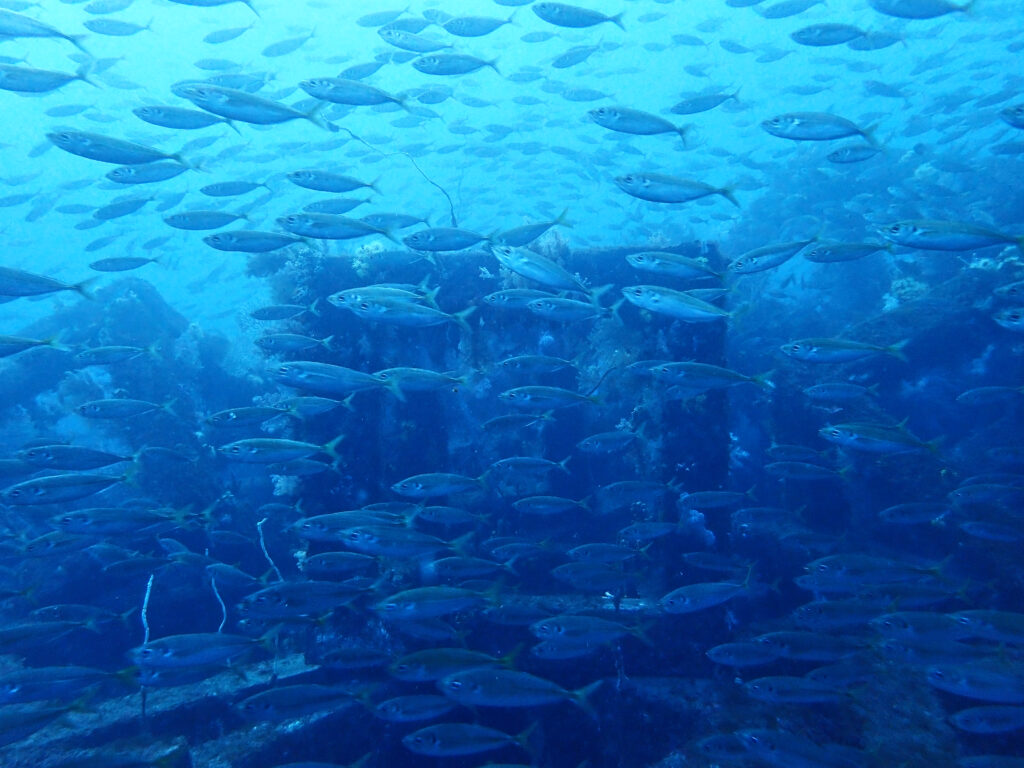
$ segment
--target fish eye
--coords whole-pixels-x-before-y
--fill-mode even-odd
[[[368,311],[370,307],[369,303],[367,302],[361,302],[359,306],[360,309],[364,311]]]
[[[463,686],[462,682],[458,680],[448,680],[447,687],[452,690],[460,690]]]
[[[842,434],[841,430],[834,428],[829,431],[829,433],[834,437],[838,437]]]

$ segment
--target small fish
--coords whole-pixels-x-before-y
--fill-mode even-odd
[[[351,687],[342,685],[297,684],[271,688],[243,699],[236,705],[243,718],[252,721],[281,721],[321,712],[331,712],[355,703],[358,692]]]
[[[890,246],[878,243],[852,243],[830,242],[819,242],[802,250],[802,255],[806,260],[817,263],[831,263],[851,261],[860,259],[883,250],[889,250]]]
[[[46,93],[78,80],[94,85],[88,78],[89,65],[84,65],[74,74],[4,64],[0,64],[0,90],[23,93]]]
[[[870,130],[863,130],[847,119],[828,113],[806,112],[796,112],[777,116],[762,122],[760,127],[774,136],[800,141],[822,141],[833,140],[857,135],[863,137],[871,144],[875,143]]]
[[[601,126],[614,131],[635,135],[653,135],[667,133],[676,133],[682,138],[685,147],[687,132],[690,126],[677,126],[666,120],[655,115],[637,110],[618,106],[602,106],[589,111],[588,115],[592,121]]]
[[[194,130],[220,123],[226,124],[237,132],[237,128],[228,119],[195,110],[185,108],[164,106],[144,106],[132,110],[133,114],[148,123],[162,127],[183,130]]]
[[[889,355],[903,361],[907,359],[903,350],[908,342],[906,340],[890,346],[882,346],[836,338],[810,338],[791,342],[781,346],[781,351],[792,358],[806,362],[819,363],[845,363],[880,354]]]
[[[969,0],[962,4],[955,4],[945,0],[868,0],[870,6],[877,11],[886,15],[898,18],[918,20],[935,18],[952,13],[961,12],[968,12],[975,0]]]
[[[711,277],[721,279],[722,275],[710,269],[704,260],[687,257],[670,252],[654,251],[645,251],[627,255],[626,260],[634,268],[666,276],[691,279],[705,277]]]
[[[482,487],[480,479],[452,473],[428,473],[409,477],[393,484],[391,488],[394,492],[407,498],[428,499],[480,489]]]
[[[352,191],[362,188],[369,188],[375,191],[380,191],[375,187],[376,182],[366,182],[350,177],[335,173],[314,169],[302,169],[286,173],[286,178],[294,184],[301,187],[317,191],[340,193]]]
[[[304,80],[299,83],[300,87],[311,96],[315,98],[337,104],[356,106],[367,106],[393,103],[406,108],[406,102],[404,98],[390,94],[382,90],[356,80],[340,78],[323,77]]]
[[[258,125],[272,125],[298,119],[307,120],[324,129],[334,132],[338,131],[338,127],[319,116],[319,106],[304,112],[272,100],[255,95],[242,90],[196,81],[186,81],[173,84],[171,89],[174,94],[191,102],[199,108],[228,119]]]
[[[331,441],[322,445],[280,438],[250,438],[219,446],[217,451],[227,459],[248,463],[260,463],[264,464],[289,461],[303,458],[323,452],[338,460],[336,449],[345,436],[340,435]]]
[[[736,206],[740,206],[730,187],[717,187],[698,181],[655,173],[636,173],[616,177],[615,182],[618,187],[631,196],[651,202],[668,203],[683,203],[713,195],[720,195]]]
[[[554,2],[540,2],[532,4],[531,8],[537,16],[553,25],[570,28],[585,28],[608,22],[613,23],[621,29],[625,29],[621,21],[622,13],[611,16],[607,16],[599,12],[576,6]]]
[[[88,132],[66,130],[46,134],[47,138],[57,147],[72,154],[89,159],[119,165],[138,165],[170,160],[185,166],[190,167],[188,162],[183,159],[180,154],[169,154],[153,148],[115,138]]]
[[[688,322],[707,322],[730,317],[728,311],[683,292],[659,286],[650,285],[626,286],[621,292],[630,303],[654,313],[665,315]]]
[[[822,23],[807,26],[792,32],[790,36],[795,42],[802,45],[816,47],[834,46],[844,44],[863,36],[866,32],[852,25],[837,23]]]
[[[676,589],[663,596],[659,601],[662,607],[667,613],[680,614],[696,612],[722,604],[748,591],[750,583],[714,582],[687,585]]]
[[[423,721],[437,718],[453,710],[457,705],[449,699],[439,695],[425,694],[415,694],[392,698],[373,705],[372,711],[375,716],[388,722],[402,723]]]
[[[750,680],[744,684],[744,690],[755,700],[778,704],[809,704],[838,703],[845,700],[845,696],[842,692],[827,684],[801,677],[789,676],[772,676]]]
[[[402,241],[409,249],[433,252],[442,252],[459,251],[490,240],[488,236],[461,229],[440,227],[442,228],[430,228],[418,231],[403,238]]]
[[[479,37],[489,34],[512,21],[512,15],[507,19],[499,19],[475,16],[464,16],[449,19],[440,25],[449,33],[461,37]]]
[[[886,239],[899,245],[926,250],[955,251],[974,250],[995,245],[1014,244],[1024,254],[1024,235],[1018,236],[995,231],[966,222],[923,220],[909,220],[894,223],[881,228],[880,233]]]
[[[819,435],[831,442],[846,448],[873,453],[894,454],[928,451],[933,453],[937,451],[938,441],[924,443],[900,425],[894,426],[866,423],[845,423],[847,424],[827,425],[819,429]]]
[[[403,745],[413,753],[436,757],[447,757],[471,755],[499,749],[516,744],[525,750],[528,737],[536,725],[531,725],[521,734],[514,736],[493,728],[469,723],[444,723],[423,728],[408,734],[402,738]]]
[[[83,46],[81,42],[83,36],[66,34],[51,26],[25,15],[3,8],[0,12],[0,38],[61,38],[70,42],[89,57],[90,55]]]
[[[854,144],[841,147],[829,153],[826,158],[831,162],[843,164],[861,162],[877,155],[882,151],[880,149],[869,144]]]
[[[126,479],[125,476],[98,475],[70,473],[32,478],[4,489],[0,494],[5,503],[18,506],[62,503],[88,497]]]
[[[696,114],[712,110],[730,100],[738,101],[739,88],[731,94],[725,93],[696,93],[688,96],[669,109],[671,113],[683,115]]]
[[[159,263],[160,257],[149,258],[125,256],[126,257],[113,257],[94,261],[89,264],[90,269],[102,272],[118,272],[134,270],[151,263]]]
[[[204,243],[218,250],[231,252],[254,253],[265,253],[277,250],[292,245],[305,242],[304,238],[292,234],[249,230],[234,230],[205,236],[202,239]]]
[[[440,692],[463,705],[491,707],[530,707],[567,701],[574,703],[590,715],[593,711],[588,698],[604,682],[600,680],[578,690],[570,691],[552,682],[525,672],[500,668],[488,667],[457,672],[436,682]]]
[[[415,59],[412,63],[413,67],[422,73],[434,75],[449,76],[468,74],[476,71],[484,67],[489,67],[499,74],[496,64],[497,60],[488,61],[464,54],[446,54],[434,53]]]
[[[173,214],[163,217],[163,221],[168,225],[177,229],[192,231],[200,231],[220,228],[241,219],[248,219],[244,214],[234,214],[222,211],[194,210]]]

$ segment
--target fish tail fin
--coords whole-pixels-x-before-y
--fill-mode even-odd
[[[340,460],[340,456],[337,451],[337,446],[345,439],[345,434],[341,433],[323,446],[321,450],[333,459],[332,466],[336,466],[338,461]]]
[[[240,130],[232,119],[224,119],[223,122],[227,125],[240,136],[242,135]]]
[[[384,384],[385,388],[393,394],[399,401],[405,403],[407,399],[400,385],[400,383],[397,377],[390,377]]]
[[[175,153],[168,156],[168,158],[174,161],[190,170],[202,171],[206,169],[201,167],[201,163],[195,163],[186,158],[180,153]]]
[[[885,353],[891,355],[904,362],[909,361],[904,351],[904,350],[910,340],[909,339],[905,339],[884,349]]]
[[[328,102],[321,102],[302,115],[304,118],[312,122],[319,127],[330,132],[337,132],[340,130],[338,126],[329,121],[320,114]]]
[[[252,3],[252,0],[241,0],[256,16],[258,18],[262,18],[259,12]]]
[[[64,37],[83,53],[91,58],[94,58],[90,51],[83,46],[82,41],[86,36],[84,35],[66,35]]]
[[[879,149],[883,148],[876,138],[875,133],[878,127],[877,122],[860,131],[860,133],[867,142],[873,147]]]
[[[492,69],[499,75],[501,75],[501,73],[497,66],[498,58],[495,58],[491,60],[484,63]]]
[[[562,226],[568,228],[573,228],[573,223],[567,217],[569,210],[568,206],[562,210],[562,211],[554,221],[553,220],[552,226]]]
[[[610,316],[614,318],[620,325],[624,324],[620,311],[626,302],[625,296],[616,302],[609,308]]]
[[[476,310],[477,306],[472,306],[468,308],[452,315],[452,317],[459,326],[469,334],[472,334],[472,329],[466,321]]]
[[[610,283],[593,289],[587,294],[591,304],[592,304],[596,307],[601,307],[599,298],[616,286]]]
[[[751,377],[751,381],[766,390],[772,390],[776,388],[776,386],[772,379],[776,371],[773,369],[764,373],[755,375]]]
[[[621,12],[608,18],[609,21],[613,23],[625,32],[625,28],[622,22],[623,13]]]
[[[647,634],[648,630],[655,625],[655,621],[651,620],[640,623],[630,629],[630,634],[635,637],[650,648],[654,648],[655,644]]]
[[[174,406],[178,403],[178,397],[173,397],[168,400],[159,406],[159,409],[177,418],[180,418],[179,414],[174,410]]]
[[[530,743],[531,736],[539,725],[540,720],[534,720],[521,732],[513,737],[513,742],[518,745],[533,758],[536,757],[534,750]]]
[[[91,300],[95,300],[95,295],[91,289],[94,284],[99,280],[99,276],[95,276],[82,281],[71,286],[71,289],[78,293],[85,298]]]
[[[682,124],[684,125],[675,126],[675,130],[679,135],[682,141],[684,148],[688,148],[687,139],[687,135],[691,127],[691,124]]]
[[[734,188],[730,187],[724,187],[716,191],[724,197],[736,207],[741,207],[739,202],[734,194]]]
[[[591,717],[596,720],[598,716],[590,701],[590,697],[602,684],[604,680],[598,680],[588,685],[570,692],[572,701]]]
[[[335,351],[332,343],[335,338],[333,334],[319,341],[323,347],[329,351]]]
[[[66,332],[66,329],[60,329],[57,333],[42,340],[42,344],[39,346],[47,346],[53,349],[64,352],[70,352],[74,350],[62,342]]]
[[[85,82],[97,88],[101,87],[94,81],[89,78],[89,74],[92,67],[92,60],[89,60],[80,65],[76,70],[76,78]]]

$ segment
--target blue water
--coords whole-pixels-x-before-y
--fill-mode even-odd
[[[270,767],[310,761],[377,766],[522,764],[540,766],[1011,766],[1024,762],[1024,599],[1018,551],[1024,538],[1020,292],[1024,199],[1021,191],[1023,14],[1015,1],[908,0],[904,19],[895,0],[829,0],[818,4],[713,0],[592,0],[578,27],[550,23],[543,8],[477,0],[399,5],[261,0],[207,8],[149,0],[0,4],[49,27],[20,34],[18,16],[0,17],[4,78],[26,67],[87,77],[33,95],[2,88],[5,133],[0,141],[1,268],[62,281],[42,291],[3,287],[2,333],[18,337],[1,362],[0,764],[12,766],[124,765]],[[221,74],[249,75],[255,97],[294,107],[294,119],[263,125],[244,117],[194,130],[156,127],[131,112],[146,105],[196,108],[171,87]],[[423,221],[346,239],[306,238],[265,254],[220,251],[203,238],[240,229],[285,233],[283,218],[318,200],[362,200],[345,217],[403,213]],[[411,652],[454,647],[488,653],[557,693],[533,702],[501,671],[474,702],[447,682],[401,680],[393,665]],[[165,182],[131,185],[110,181],[110,164],[65,151],[47,136],[81,131],[156,149],[187,169]],[[421,37],[480,60],[470,74],[443,76],[378,33],[421,18]],[[315,363],[368,374],[405,366],[450,376],[421,390],[372,378],[346,388],[295,377]],[[317,102],[299,82],[351,75],[395,98],[374,107]],[[383,604],[408,589],[457,586],[466,605],[396,620]],[[620,622],[616,636],[545,644],[534,622],[568,614]],[[454,707],[432,719],[389,723],[375,707],[397,696],[444,693]],[[575,300],[568,318],[494,306],[488,295],[515,287]],[[204,663],[150,660],[166,637],[205,647],[234,639],[246,647]],[[417,252],[402,241],[416,231],[452,227],[477,235],[467,248]],[[37,457],[39,447],[69,445],[117,454],[106,466],[57,466]],[[337,195],[300,187],[286,176],[303,168],[341,174],[368,185]],[[635,269],[625,257],[654,250],[710,274],[684,277]],[[318,705],[311,687],[257,715],[247,697],[296,685],[334,686],[337,700]],[[163,218],[192,211],[223,211],[245,217],[217,229],[181,230]],[[457,473],[468,486],[434,494],[402,491],[401,480],[425,473]],[[287,440],[300,465],[237,458],[256,439]],[[346,571],[312,578],[305,561],[328,551],[369,555]],[[793,113],[838,137],[778,137],[767,121]],[[458,37],[441,26],[456,15],[509,20],[481,37]],[[306,519],[380,504],[323,538],[309,534]],[[690,362],[742,379],[689,387],[668,373]],[[137,415],[95,419],[82,404],[109,399],[145,401]],[[859,259],[821,263],[811,252],[830,243],[874,243]],[[256,406],[293,410],[246,424],[215,423],[212,414]],[[504,252],[502,233],[541,221],[551,225],[533,242]],[[747,273],[750,251],[792,243],[777,265]],[[50,502],[60,474],[107,484]],[[574,572],[593,544],[616,545],[615,562]],[[764,657],[749,666],[707,652],[734,641]],[[200,187],[239,181],[265,185],[240,196],[210,197]],[[472,731],[429,730],[448,723],[492,728],[490,748],[471,748]],[[823,693],[765,693],[749,681],[768,677]],[[669,594],[695,584],[708,603],[683,612]],[[820,24],[850,41],[819,47],[798,43]],[[365,527],[416,542],[397,549],[359,538]],[[557,371],[502,363],[520,355],[558,357]],[[862,387],[854,396],[812,398],[807,389],[824,384]],[[446,578],[435,561],[457,557],[479,570]],[[604,106],[635,121],[619,131],[589,112]],[[155,260],[116,273],[95,262],[124,256]],[[715,93],[722,103],[692,114],[675,104]],[[93,32],[104,18],[139,26],[131,35]],[[557,57],[580,45],[594,48],[580,64],[556,67]],[[644,306],[632,286],[668,288],[660,304]],[[565,403],[517,405],[533,385]],[[296,395],[344,400],[299,414]],[[519,500],[557,496],[547,514],[528,513]],[[84,357],[113,345],[135,348],[97,365]],[[839,357],[830,361],[800,359],[814,340]],[[107,220],[107,205],[135,199],[138,210]],[[588,451],[583,439],[616,431],[607,450]],[[274,609],[252,607],[285,588],[296,594]],[[258,320],[260,309],[288,304],[293,317]],[[624,178],[647,175],[652,185],[629,195]],[[507,467],[509,457],[547,460],[541,468]],[[939,232],[912,241],[900,221]],[[401,299],[364,290],[380,283],[405,291]],[[664,185],[688,202],[652,202]],[[841,147],[865,157],[839,163]]]

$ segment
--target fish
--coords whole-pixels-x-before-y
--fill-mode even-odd
[[[84,64],[73,74],[27,67],[4,64],[0,64],[0,90],[23,93],[44,93],[53,91],[66,85],[71,82],[78,80],[94,85],[88,78],[89,66]]]
[[[875,10],[885,15],[898,18],[916,20],[937,18],[951,13],[968,12],[973,4],[974,0],[967,0],[963,4],[958,4],[944,0],[868,0],[868,4]]]
[[[593,10],[567,4],[552,2],[532,3],[531,8],[538,17],[547,22],[557,26],[569,28],[585,28],[604,23],[612,23],[625,31],[625,28],[622,23],[622,13],[609,16]]]
[[[251,230],[235,230],[204,236],[201,240],[209,246],[217,250],[232,252],[253,253],[268,253],[288,246],[306,242],[303,237],[287,233],[270,232]]]
[[[437,681],[437,686],[442,694],[465,706],[506,707],[530,707],[567,701],[574,703],[590,715],[593,711],[588,698],[603,684],[602,679],[580,689],[571,691],[543,678],[524,672],[496,667],[485,667],[453,673]]]
[[[84,36],[80,35],[69,35],[45,23],[3,7],[0,11],[0,37],[13,39],[20,38],[60,38],[70,42],[87,56],[91,56],[82,43]]]
[[[821,363],[846,363],[881,354],[891,356],[903,361],[907,360],[904,349],[909,342],[905,340],[893,345],[884,346],[836,338],[808,338],[787,343],[780,348],[783,353],[790,357],[804,362]]]
[[[674,114],[686,115],[697,114],[715,109],[730,100],[738,102],[739,89],[731,93],[695,93],[687,96],[678,102],[668,110]]]
[[[126,480],[127,476],[115,476],[74,473],[50,475],[30,479],[3,489],[0,494],[5,503],[22,506],[27,505],[56,504],[81,499],[98,493],[108,487]]]
[[[204,112],[178,107],[153,105],[135,108],[132,112],[145,122],[162,127],[183,130],[193,130],[220,123],[226,124],[237,132],[239,131],[230,120]]]
[[[525,749],[528,738],[535,725],[529,726],[525,731],[515,736],[496,729],[480,725],[464,723],[444,723],[423,728],[408,734],[402,738],[403,745],[414,753],[437,757],[451,757],[477,754],[513,745],[517,745]]]
[[[250,438],[229,443],[218,447],[216,451],[228,459],[248,463],[268,464],[278,462],[284,462],[308,457],[318,453],[326,453],[336,460],[340,457],[335,450],[345,436],[340,435],[333,440],[322,445],[280,438]]]
[[[99,134],[79,131],[66,130],[46,134],[47,139],[54,145],[66,152],[85,158],[117,165],[139,165],[169,160],[187,167],[191,166],[180,154],[163,152],[154,148]]]
[[[230,120],[257,125],[272,125],[299,119],[306,120],[328,131],[337,132],[339,127],[319,116],[320,106],[304,112],[272,100],[234,88],[195,81],[187,81],[172,84],[171,89],[174,94],[191,102],[196,106],[213,114]]]
[[[796,112],[779,115],[761,122],[761,127],[767,132],[777,137],[800,141],[829,141],[854,136],[861,136],[870,144],[876,144],[870,129],[862,129],[852,122],[842,117],[828,113],[810,112]]]
[[[677,133],[683,141],[685,147],[686,141],[686,136],[689,126],[677,126],[665,119],[649,113],[629,108],[617,106],[602,106],[591,110],[587,113],[592,121],[610,130],[633,135],[653,135],[667,133]]]
[[[821,23],[803,27],[791,33],[790,37],[799,44],[807,46],[818,47],[832,46],[845,44],[864,36],[864,31],[852,25],[837,23]]]
[[[621,190],[634,197],[651,202],[666,203],[683,203],[714,195],[722,196],[735,206],[741,207],[730,187],[717,187],[698,181],[656,173],[634,173],[615,178],[615,183]]]
[[[372,709],[374,715],[379,718],[388,722],[416,722],[435,719],[444,715],[453,710],[457,705],[450,700],[442,696],[429,694],[420,694],[395,697],[375,704]]]
[[[488,61],[465,54],[454,54],[432,53],[416,59],[412,62],[413,67],[423,74],[446,76],[454,76],[472,73],[487,67],[499,74],[496,59]]]
[[[1016,236],[995,231],[966,222],[923,220],[906,220],[884,226],[879,229],[880,236],[898,245],[926,250],[953,251],[961,251],[978,249],[996,245],[1013,244],[1024,254],[1024,235]]]
[[[689,322],[709,322],[730,317],[730,313],[726,310],[682,292],[660,286],[648,285],[623,287],[622,292],[627,301],[641,308],[657,314],[662,314]]]

